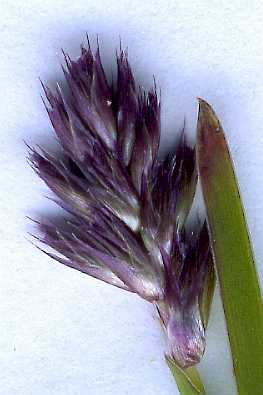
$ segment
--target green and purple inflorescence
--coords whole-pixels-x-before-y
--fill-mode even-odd
[[[99,49],[93,54],[90,46],[83,48],[79,59],[75,62],[65,55],[66,66],[63,70],[70,90],[70,99],[66,99],[59,86],[55,93],[45,86],[46,106],[49,117],[62,148],[62,159],[40,149],[31,149],[30,160],[35,171],[54,193],[57,201],[72,216],[62,228],[48,221],[38,222],[42,234],[37,238],[57,252],[44,251],[51,257],[68,266],[123,289],[136,293],[146,300],[155,304],[167,338],[168,346],[167,355],[183,368],[197,364],[205,351],[205,324],[199,302],[203,298],[205,282],[212,265],[207,228],[205,222],[197,232],[186,231],[185,224],[194,196],[197,178],[194,150],[186,143],[184,135],[180,140],[175,153],[162,160],[158,158],[160,135],[160,104],[155,87],[147,93],[136,86],[126,53],[121,50],[117,58],[117,84],[109,86],[102,66]]]

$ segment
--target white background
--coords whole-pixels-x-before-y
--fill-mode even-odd
[[[129,46],[129,56],[136,78],[142,85],[149,87],[154,73],[158,85],[162,87],[162,145],[167,147],[173,143],[185,117],[188,134],[194,136],[197,108],[196,96],[201,96],[212,104],[221,119],[232,151],[256,256],[259,274],[263,280],[263,171],[263,2],[259,0],[206,1],[68,0],[27,0],[5,1],[0,2],[0,193],[0,252],[1,256],[0,297],[1,332],[0,341],[0,386],[2,395],[88,395],[112,394],[121,395],[165,395],[178,394],[163,357],[164,346],[161,333],[152,308],[137,297],[103,284],[80,273],[53,262],[28,242],[26,233],[33,229],[25,217],[54,214],[59,210],[43,196],[50,194],[48,190],[34,174],[26,162],[26,150],[23,139],[30,143],[52,147],[54,136],[41,101],[39,77],[52,86],[63,77],[59,64],[62,59],[60,51],[61,46],[73,56],[79,55],[79,44],[85,40],[85,32],[89,32],[92,43],[99,32],[103,59],[108,70],[114,62],[114,53],[121,35],[123,46]],[[222,311],[217,292],[208,333],[207,350],[200,368],[209,395],[235,395]]]

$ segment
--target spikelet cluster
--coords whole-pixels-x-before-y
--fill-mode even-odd
[[[61,145],[62,157],[58,158],[42,149],[30,149],[30,161],[35,171],[56,196],[56,202],[72,216],[62,227],[47,221],[38,223],[41,234],[38,239],[54,251],[44,251],[51,257],[63,264],[118,287],[137,294],[155,305],[167,337],[168,347],[167,355],[183,368],[196,364],[204,353],[206,320],[202,310],[202,302],[206,296],[206,282],[212,271],[211,255],[207,230],[205,222],[197,232],[186,232],[185,225],[195,192],[197,179],[194,149],[187,145],[183,135],[180,140],[175,153],[169,155],[163,159],[158,158],[160,135],[160,104],[155,86],[148,93],[137,87],[125,52],[121,51],[117,56],[117,83],[113,86],[109,85],[101,61],[99,48],[94,54],[90,48],[81,47],[81,57],[75,62],[66,54],[64,73],[71,96],[67,100],[59,87],[54,93],[43,84],[46,97],[46,108],[55,132]]]

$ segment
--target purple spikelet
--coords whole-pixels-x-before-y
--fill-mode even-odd
[[[205,322],[200,302],[205,293],[205,286],[208,275],[213,269],[206,225],[202,225],[196,232],[186,231],[185,224],[194,196],[197,178],[195,163],[194,150],[188,146],[183,134],[174,155],[169,155],[163,160],[158,159],[160,135],[160,104],[155,87],[147,93],[137,88],[125,52],[121,51],[117,58],[117,86],[109,87],[102,65],[99,50],[93,54],[89,45],[87,50],[82,45],[80,58],[74,62],[66,53],[64,74],[70,89],[70,99],[66,100],[59,86],[54,93],[43,85],[47,101],[46,107],[49,117],[62,148],[62,159],[42,150],[30,149],[30,161],[35,171],[56,196],[56,201],[73,217],[61,228],[47,221],[38,223],[41,234],[38,239],[57,253],[45,251],[49,256],[66,265],[108,283],[137,294],[155,304],[167,336],[169,357],[184,368],[199,362],[205,347]]]

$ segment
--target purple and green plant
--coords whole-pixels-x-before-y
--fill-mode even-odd
[[[196,148],[190,147],[183,132],[175,150],[162,158],[159,153],[160,135],[160,103],[155,86],[148,92],[136,85],[125,51],[120,50],[117,56],[117,74],[116,83],[109,84],[102,65],[99,48],[93,54],[89,42],[87,48],[81,46],[81,56],[75,62],[65,53],[63,70],[69,89],[69,95],[65,95],[58,84],[54,92],[43,84],[46,109],[61,147],[61,155],[55,155],[41,148],[30,148],[29,160],[34,170],[56,196],[52,199],[65,210],[64,223],[59,225],[48,220],[36,221],[40,234],[34,237],[45,246],[40,248],[50,257],[65,265],[139,296],[154,305],[167,341],[166,360],[182,395],[206,394],[196,367],[204,354],[206,332],[215,283],[214,259],[218,272],[239,394],[250,395],[247,391],[253,389],[251,395],[260,395],[263,352],[260,337],[263,331],[262,301],[240,197],[223,131],[211,107],[200,98]],[[188,221],[195,194],[199,175],[207,213],[207,221]]]
[[[37,223],[41,234],[36,238],[56,252],[44,249],[46,254],[65,265],[125,290],[135,293],[156,307],[167,341],[166,359],[169,365],[174,367],[174,373],[201,391],[195,393],[205,393],[198,375],[193,368],[202,358],[205,348],[205,334],[215,280],[206,222],[188,228],[186,223],[195,193],[197,178],[194,149],[188,145],[183,132],[175,151],[162,159],[158,156],[160,136],[160,104],[155,85],[149,92],[137,87],[125,52],[121,50],[117,57],[117,83],[110,86],[105,75],[98,47],[94,55],[89,45],[87,49],[82,45],[80,58],[75,62],[64,53],[66,66],[63,71],[71,93],[67,99],[58,85],[55,93],[43,84],[46,100],[46,109],[61,146],[61,157],[56,156],[42,149],[30,149],[30,161],[35,171],[56,196],[55,201],[72,216],[61,226],[44,219]]]

